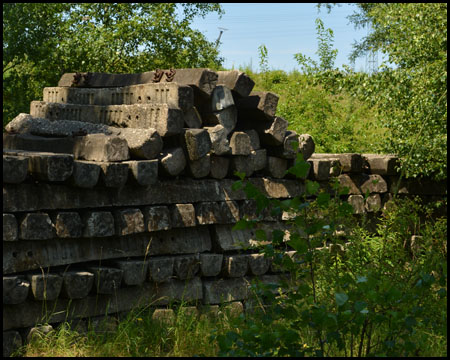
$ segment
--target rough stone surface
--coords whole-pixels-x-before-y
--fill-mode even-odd
[[[195,205],[195,210],[197,221],[199,225],[214,224],[220,222],[221,218],[220,207],[217,202],[202,202]]]
[[[367,191],[370,195],[370,193],[384,193],[388,191],[388,187],[386,182],[381,175],[375,174],[361,174],[359,181],[361,191],[364,195]]]
[[[146,186],[151,185],[156,183],[158,179],[158,159],[152,160],[146,160],[130,161],[122,162],[128,165],[129,169],[129,175],[131,174],[130,178],[134,179],[136,183],[142,186]]]
[[[62,286],[63,278],[56,274],[37,274],[27,274],[27,278],[30,283],[31,293],[35,299],[41,301],[45,300],[49,301],[57,299],[60,293]]]
[[[91,290],[93,286],[94,282],[94,274],[90,272],[84,271],[71,270],[61,273],[63,280],[61,292],[61,296],[66,298],[73,299],[81,299],[87,296]]]
[[[68,154],[58,154],[38,152],[20,152],[25,156],[29,157],[28,168],[29,173],[36,179],[46,181],[59,181],[61,182],[67,180],[71,175],[73,171],[73,156]]]
[[[14,184],[23,182],[26,178],[28,173],[28,166],[29,158],[21,156],[17,156],[3,155],[3,183],[12,183]]]
[[[214,111],[220,111],[225,109],[231,106],[234,106],[234,102],[232,94],[230,89],[227,87],[223,85],[217,85],[214,89],[211,95],[211,110]]]
[[[96,161],[122,161],[127,160],[130,158],[127,140],[115,135],[93,134],[89,134],[85,136],[76,137],[74,149],[74,156],[76,159],[80,159]]]
[[[170,210],[171,216],[171,223],[173,228],[179,228],[192,227],[196,225],[196,221],[195,210],[194,206],[191,204],[176,204],[171,206]]]
[[[252,129],[248,129],[250,130],[245,130],[244,133],[246,133],[250,138],[251,145],[252,149],[252,151],[256,151],[256,150],[260,149],[260,141],[259,136],[256,130]]]
[[[176,318],[175,314],[173,310],[174,309],[155,309],[155,310],[152,315],[152,320],[160,323],[166,326],[169,326],[175,324]]]
[[[53,327],[50,325],[39,325],[41,326],[36,326],[31,328],[26,335],[26,339],[28,343],[31,342],[34,337],[42,338],[44,336],[54,331]]]
[[[213,247],[216,251],[221,252],[228,251],[239,250],[250,245],[252,236],[252,231],[248,229],[232,231],[232,225],[214,225],[212,235]]]
[[[209,113],[204,113],[203,116],[204,123],[208,125],[221,125],[227,130],[227,134],[231,133],[236,126],[237,122],[238,110],[237,112],[236,106],[230,106],[222,110]]]
[[[348,201],[353,207],[355,215],[356,214],[360,214],[364,213],[365,206],[364,201],[364,197],[361,195],[351,195],[348,197]]]
[[[243,156],[245,155],[235,155],[230,158],[229,176],[234,177],[236,171],[241,173],[245,173],[245,176],[249,177],[253,174],[254,170],[254,168],[252,160],[251,155]]]
[[[111,212],[105,211],[89,211],[82,215],[82,220],[84,225],[83,234],[84,237],[103,237],[114,236],[115,232],[114,218]]]
[[[116,235],[122,236],[136,233],[140,233],[145,231],[144,221],[144,217],[140,209],[124,209],[120,210],[114,210],[114,217],[115,229]]]
[[[170,212],[168,206],[150,206],[144,208],[145,229],[150,232],[155,231],[163,230],[167,230],[171,228],[170,216]]]
[[[351,177],[347,174],[342,174],[338,176],[338,180],[340,184],[341,187],[348,187],[349,189],[348,195],[357,195],[361,194],[360,190],[358,188]]]
[[[96,162],[81,160],[74,160],[73,171],[71,179],[71,184],[78,187],[85,188],[91,188],[95,186],[98,182],[100,174],[101,169],[100,165]]]
[[[123,274],[123,270],[108,267],[100,266],[87,266],[88,270],[94,274],[94,282],[93,289],[95,293],[100,294],[112,294],[119,289],[122,280]]]
[[[25,280],[23,276],[12,275],[10,276],[3,276],[3,304],[18,304],[24,302],[28,295],[30,284],[28,280]]]
[[[248,257],[244,253],[239,255],[224,255],[223,260],[223,272],[225,276],[230,277],[242,277],[246,274],[248,267]]]
[[[309,172],[309,177],[313,179],[313,180],[322,181],[328,180],[330,176],[331,166],[331,160],[314,159],[312,160],[308,160],[308,162],[312,165],[311,168],[313,170]]]
[[[307,160],[311,157],[315,150],[315,144],[313,139],[311,135],[307,134],[303,134],[299,135],[299,149],[303,156],[303,160]]]
[[[362,157],[360,154],[352,153],[331,154],[325,153],[314,153],[311,157],[311,159],[316,159],[339,160],[342,167],[342,172],[346,173],[350,172],[351,173],[359,173],[362,171],[364,162]]]
[[[389,155],[367,154],[361,154],[366,161],[368,165],[368,170],[371,174],[388,175],[396,175],[399,171],[395,168],[400,165],[399,158],[394,155]]]
[[[261,112],[268,117],[276,116],[275,114],[279,98],[277,95],[271,92],[251,92],[249,96],[243,97],[237,100],[237,107],[240,109],[257,111]]]
[[[74,137],[68,137],[50,138],[41,136],[37,136],[29,134],[25,134],[17,133],[19,134],[3,133],[3,149],[17,149],[29,151],[37,151],[59,153],[73,154],[74,144]]]
[[[80,216],[78,212],[58,212],[51,217],[57,236],[61,238],[77,238],[82,236],[82,230],[83,224]]]
[[[160,283],[170,279],[173,274],[173,269],[175,257],[171,256],[162,256],[160,257],[153,257],[149,259],[149,267],[148,265],[149,273],[149,280],[158,283]]]
[[[260,171],[266,168],[267,164],[267,153],[266,149],[257,149],[259,150],[252,151],[250,155],[249,156],[250,164],[251,162],[252,170],[255,172]]]
[[[186,129],[184,136],[184,141],[187,151],[190,160],[197,160],[205,156],[211,149],[211,142],[209,134],[207,130],[203,129]]]
[[[180,174],[184,169],[186,167],[187,161],[182,148],[174,148],[168,149],[162,152],[159,158],[160,160],[160,169],[162,170],[162,174],[170,176],[176,176]]]
[[[128,177],[129,168],[127,163],[114,163],[101,163],[100,166],[101,169],[100,174],[100,182],[105,186],[109,188],[121,188],[126,184]]]
[[[16,217],[12,214],[5,214],[4,212],[3,217],[3,241],[14,241],[18,240],[18,226]]]
[[[261,142],[266,145],[275,146],[283,144],[283,143],[287,129],[288,123],[286,120],[280,117],[275,117],[270,125],[270,126],[260,129],[263,130],[259,132]]]
[[[381,208],[381,198],[380,194],[376,193],[368,196],[365,203],[365,208],[367,212],[376,212],[380,210]]]
[[[216,254],[212,253],[210,254],[204,253],[206,254],[200,254],[200,265],[201,275],[204,276],[218,276],[221,271],[222,267],[223,255],[221,254]]]
[[[40,240],[53,238],[54,234],[51,219],[47,213],[30,213],[25,215],[23,219],[20,223],[19,230],[19,239],[26,240]]]

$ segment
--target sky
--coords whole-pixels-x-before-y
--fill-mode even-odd
[[[323,6],[318,13],[317,3],[221,3],[222,7],[225,12],[220,20],[216,13],[208,15],[204,18],[199,17],[193,22],[192,27],[202,32],[208,40],[214,42],[219,38],[220,28],[225,28],[221,36],[219,48],[220,55],[225,59],[223,66],[228,69],[249,66],[253,71],[260,72],[258,47],[264,44],[268,53],[268,65],[270,70],[283,70],[287,72],[295,69],[300,70],[300,66],[294,58],[294,53],[301,53],[314,60],[320,61],[316,53],[318,44],[315,20],[320,16],[325,28],[331,28],[334,33],[334,41],[333,48],[338,49],[335,66],[340,67],[344,64],[350,65],[348,57],[352,49],[352,44],[367,35],[367,29],[360,29],[356,30],[347,18],[357,7],[352,4],[343,4],[333,7],[330,13]],[[366,66],[366,57],[356,59],[354,70],[359,71],[364,71]],[[381,62],[380,54],[377,63]]]

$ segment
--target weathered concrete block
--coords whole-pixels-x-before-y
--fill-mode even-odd
[[[315,150],[315,144],[313,139],[311,135],[307,134],[300,134],[298,140],[299,138],[299,149],[303,156],[303,160],[307,160],[311,157]]]
[[[38,152],[35,153],[31,152],[23,152],[24,156],[29,156],[28,169],[29,173],[38,180],[49,181],[65,181],[70,177],[73,171],[73,156],[68,154],[58,154]]]
[[[163,147],[163,142],[161,137],[155,129],[141,129],[125,128],[120,130],[120,134],[117,135],[126,140],[128,145],[130,154],[135,158],[142,159],[152,159],[156,158],[161,151]]]
[[[242,278],[233,278],[229,279],[209,280],[203,280],[203,304],[220,304],[224,302],[243,300],[247,299],[248,295],[248,285],[246,280]]]
[[[16,218],[13,214],[5,214],[4,212],[3,217],[3,241],[14,241],[18,240],[18,226]]]
[[[331,154],[325,153],[314,153],[311,157],[311,159],[322,159],[333,160],[337,159],[341,164],[342,168],[342,172],[346,173],[349,172],[354,173],[358,173],[362,172],[364,162],[362,157],[360,154],[352,153]]]
[[[234,106],[234,100],[230,89],[227,87],[223,85],[217,85],[212,92],[211,97],[211,110],[214,111],[220,111],[232,106]]]
[[[342,174],[337,177],[341,187],[348,187],[349,189],[348,195],[357,195],[361,194],[360,190],[358,188],[351,177],[347,174]]]
[[[143,186],[147,186],[156,183],[158,176],[158,159],[148,160],[130,161],[122,162],[128,165],[129,169],[129,176],[131,173],[131,178],[135,180],[139,185]]]
[[[223,260],[223,272],[225,276],[230,277],[242,277],[246,274],[248,267],[248,258],[246,254],[241,254],[239,255],[224,255]]]
[[[243,72],[236,70],[229,71],[218,71],[218,76],[217,85],[224,85],[235,93],[242,97],[248,96],[251,92],[255,84],[253,80],[247,75]]]
[[[232,225],[218,225],[213,226],[212,238],[213,244],[213,248],[218,252],[230,251],[234,250],[238,250],[242,249],[246,247],[250,247],[251,243],[252,236],[252,231],[249,229],[232,231]]]
[[[288,122],[284,119],[280,117],[275,117],[270,125],[271,126],[266,126],[262,128],[256,129],[260,131],[259,132],[261,142],[266,145],[275,146],[283,144],[285,134],[287,130]]]
[[[256,150],[260,149],[260,141],[259,136],[256,130],[252,129],[248,129],[250,130],[245,130],[244,133],[246,133],[250,138],[251,145],[252,149],[252,151],[256,151]]]
[[[208,176],[210,172],[211,166],[211,161],[210,154],[208,154],[204,156],[203,157],[196,160],[190,160],[189,159],[187,169],[188,167],[188,173],[194,178],[202,178]]]
[[[361,175],[358,180],[360,187],[362,193],[365,194],[366,192],[371,193],[384,193],[388,191],[388,187],[386,182],[381,175],[375,174],[361,174]]]
[[[236,104],[239,109],[257,111],[261,112],[268,117],[276,116],[275,114],[279,98],[278,95],[271,92],[251,92],[249,96],[243,97],[237,100]]]
[[[184,280],[193,278],[196,275],[200,268],[200,263],[198,254],[196,255],[186,255],[176,256],[174,259],[174,273],[179,280]]]
[[[308,161],[311,165],[311,169],[313,170],[309,172],[309,177],[314,180],[320,181],[324,181],[329,179],[331,170],[331,160],[314,159],[312,160],[308,160]]]
[[[298,134],[294,131],[286,131],[284,139],[281,145],[274,147],[267,147],[267,152],[268,150],[269,155],[279,157],[286,159],[295,159],[298,151],[299,151],[299,138]]]
[[[167,230],[171,228],[169,207],[165,206],[149,206],[144,208],[145,229],[150,232],[162,230]]]
[[[70,270],[64,272],[61,274],[63,281],[62,283],[61,296],[66,298],[73,299],[80,299],[84,298],[88,295],[92,288],[94,283],[94,274],[90,272],[84,271]]]
[[[220,208],[219,204],[216,202],[201,202],[196,204],[195,205],[195,210],[197,221],[199,225],[213,224],[220,223],[221,219]]]
[[[3,304],[17,304],[21,303],[25,301],[28,295],[30,284],[23,276],[11,275],[9,276],[3,276]]]
[[[245,173],[245,176],[249,177],[253,174],[254,170],[254,166],[252,161],[251,155],[244,156],[242,155],[237,155],[230,157],[230,160],[229,175],[233,177],[236,171],[243,173]]]
[[[218,203],[219,205],[220,220],[219,223],[225,224],[234,223],[238,221],[239,221],[240,217],[239,210],[239,206],[237,202],[233,201],[223,201]]]
[[[74,143],[74,138],[68,137],[51,138],[24,133],[13,134],[9,133],[3,133],[3,149],[17,149],[29,151],[37,151],[69,154],[73,153]]]
[[[179,108],[184,110],[193,106],[194,98],[193,89],[188,86],[181,86],[175,83],[147,83],[149,84],[134,85],[112,88],[92,88],[62,87],[46,87],[43,91],[43,101],[47,102],[66,103],[90,105],[120,105],[143,104],[166,104],[170,106]]]
[[[364,209],[365,209],[364,202],[364,197],[361,195],[351,195],[348,197],[348,201],[353,207],[355,215],[356,214],[361,214],[365,212]]]
[[[380,194],[376,193],[368,196],[365,203],[365,208],[367,212],[376,212],[380,210],[381,210],[381,198]]]
[[[80,216],[78,212],[59,212],[55,214],[52,214],[51,219],[57,236],[61,238],[78,238],[82,236],[82,232],[83,224]]]
[[[178,147],[179,148],[172,148],[164,150],[161,154],[159,158],[160,164],[160,169],[162,174],[170,176],[176,176],[180,174],[184,169],[186,167],[187,161],[182,148]]]
[[[98,182],[100,174],[101,169],[100,165],[96,162],[87,161],[81,160],[75,160],[73,166],[73,171],[71,179],[71,184],[78,187],[85,188],[91,188],[95,186]]]
[[[27,278],[30,283],[31,293],[35,299],[41,301],[45,300],[49,301],[57,299],[60,293],[62,286],[63,281],[62,277],[56,274],[48,274],[37,273],[33,274],[27,274]]]
[[[161,256],[159,257],[151,257],[149,260],[149,280],[158,283],[168,280],[172,277],[173,273],[173,269],[175,257],[171,256]]]
[[[202,127],[202,122],[203,124],[202,118],[200,114],[195,106],[192,107],[184,112],[184,125],[188,128],[196,128],[198,129]]]
[[[209,254],[205,253],[207,254],[200,254],[200,264],[201,276],[218,276],[221,271],[222,267],[223,255],[221,254],[212,254],[214,253]]]
[[[124,187],[126,183],[128,178],[129,167],[127,163],[100,163],[100,169],[101,167],[100,176],[101,182],[104,186],[112,188],[119,188]]]
[[[116,74],[94,73],[67,73],[62,76],[57,86],[96,87],[118,87],[151,83],[162,80],[164,76],[170,77],[172,82],[181,85],[190,85],[205,95],[210,95],[217,83],[218,73],[206,68],[197,68],[195,69],[188,69],[162,70],[160,74],[152,71],[134,74]]]
[[[52,103],[48,103],[41,101],[32,101],[30,107],[30,114],[35,117],[45,118],[56,121],[63,119],[67,120],[80,121],[97,124],[101,124],[123,128],[140,128],[145,129],[154,128],[158,132],[160,136],[169,136],[179,134],[182,132],[184,122],[183,113],[181,109],[170,107],[166,104],[146,104],[101,106],[97,105],[83,105]]]
[[[222,110],[209,113],[204,113],[202,117],[205,124],[214,126],[217,125],[222,125],[226,130],[228,134],[231,133],[236,126],[238,117],[238,112],[236,106],[230,106]]]
[[[227,139],[228,131],[225,127],[219,124],[213,127],[205,127],[204,129],[208,131],[210,137],[211,143],[211,148],[212,152],[216,155],[224,155],[229,154],[231,151],[229,140]]]
[[[215,179],[221,179],[225,178],[228,173],[229,169],[230,160],[228,158],[219,156],[211,155],[210,158],[210,176]]]
[[[22,338],[19,333],[20,332],[12,330],[10,331],[3,331],[3,357],[10,357],[14,352],[15,351],[22,346]]]
[[[397,168],[400,164],[399,158],[395,155],[389,155],[367,154],[362,154],[362,156],[368,164],[368,170],[371,174],[386,175],[396,175],[398,172]]]
[[[54,234],[51,220],[48,214],[44,213],[29,213],[24,216],[20,223],[19,239],[26,240],[37,240],[50,239],[54,237]]]
[[[122,282],[125,286],[141,285],[145,280],[147,276],[148,272],[148,266],[149,262],[147,258],[147,260],[115,260],[111,262],[113,265],[123,271]]]
[[[253,275],[259,276],[264,274],[269,270],[271,263],[271,259],[264,256],[264,254],[249,254],[247,255],[248,259],[248,263],[250,272]]]
[[[44,325],[34,326],[25,333],[27,335],[25,336],[27,343],[31,342],[33,338],[38,337],[36,338],[41,338],[49,334],[54,331],[53,327],[52,326],[48,324],[49,325]]]
[[[253,149],[252,146],[250,136],[244,132],[234,132],[231,137],[230,140],[231,154],[234,155],[249,155]]]
[[[82,220],[84,225],[83,234],[84,237],[104,237],[113,236],[115,233],[114,218],[111,212],[105,211],[88,211],[82,215]]]
[[[123,270],[108,267],[100,266],[88,266],[87,269],[94,274],[94,282],[93,289],[95,293],[100,294],[112,294],[119,289],[122,280],[123,274]]]
[[[145,232],[144,217],[142,212],[138,209],[124,209],[120,210],[115,210],[114,212],[115,234],[121,236],[130,234]]]
[[[267,161],[265,171],[266,174],[272,177],[277,178],[282,178],[285,176],[287,169],[287,160],[285,159],[280,158],[271,156],[267,156]]]
[[[253,172],[255,172],[260,171],[265,169],[267,165],[267,153],[266,149],[257,149],[259,150],[252,151],[250,155],[249,156],[249,160],[251,164]]]
[[[188,155],[190,160],[197,160],[205,156],[211,149],[211,142],[209,134],[207,130],[203,129],[186,129],[184,136],[184,143],[186,147]]]
[[[75,159],[81,159],[97,161],[121,161],[128,160],[130,157],[127,141],[119,136],[115,135],[93,134],[88,134],[88,135],[75,138],[74,155]]]
[[[29,158],[21,156],[17,156],[3,155],[3,183],[11,183],[15,184],[23,182],[26,178],[28,173],[28,166]]]
[[[195,226],[196,224],[195,207],[191,204],[176,204],[171,206],[170,210],[171,216],[171,223],[173,228],[177,228],[181,227],[182,228]]]

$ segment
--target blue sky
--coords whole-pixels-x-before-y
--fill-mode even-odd
[[[210,14],[203,18],[198,18],[193,22],[192,27],[203,32],[208,40],[215,42],[219,35],[219,27],[228,29],[223,32],[219,47],[220,55],[225,58],[224,67],[237,69],[241,66],[251,66],[253,71],[259,71],[259,56],[258,47],[264,43],[268,52],[268,63],[270,69],[289,71],[300,68],[293,55],[299,52],[317,61],[319,60],[316,54],[318,44],[315,21],[319,16],[324,24],[325,28],[331,28],[334,33],[334,48],[339,49],[335,65],[340,67],[344,64],[349,64],[348,57],[352,49],[352,44],[355,40],[359,40],[367,34],[367,29],[355,29],[353,24],[349,24],[347,17],[356,9],[355,5],[344,4],[333,7],[330,13],[323,6],[318,13],[317,3],[221,3],[225,13],[221,18],[216,14]],[[364,56],[355,61],[355,71],[365,70],[366,60]],[[380,54],[377,62],[381,63]]]

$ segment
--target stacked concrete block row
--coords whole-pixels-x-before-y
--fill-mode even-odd
[[[379,212],[396,191],[398,178],[396,157],[370,154],[315,154],[313,138],[287,130],[287,121],[275,115],[278,98],[275,94],[251,92],[254,84],[249,77],[238,71],[213,72],[207,69],[181,69],[126,75],[90,73],[64,74],[57,87],[44,89],[44,102],[32,102],[30,114],[21,114],[9,124],[3,137],[3,305],[4,357],[39,329],[29,330],[44,319],[53,324],[70,319],[76,321],[129,311],[135,306],[153,304],[160,307],[181,299],[199,307],[230,303],[242,308],[248,306],[250,281],[255,278],[276,284],[284,274],[269,259],[257,254],[255,229],[232,231],[234,224],[245,215],[251,219],[261,219],[258,229],[284,231],[286,241],[289,236],[285,223],[289,214],[272,215],[269,208],[257,215],[255,201],[247,199],[243,190],[234,190],[235,171],[245,172],[251,182],[267,197],[283,200],[303,195],[306,185],[285,172],[299,153],[312,164],[307,178],[320,182],[322,190],[335,194],[328,181],[333,177],[350,190],[344,197],[354,206],[355,214]],[[399,194],[431,197],[446,195],[446,183],[405,180],[398,190]],[[163,318],[168,311],[161,309],[154,313]],[[42,314],[42,309],[53,309],[51,313]],[[295,256],[294,252],[288,251],[285,256]]]

